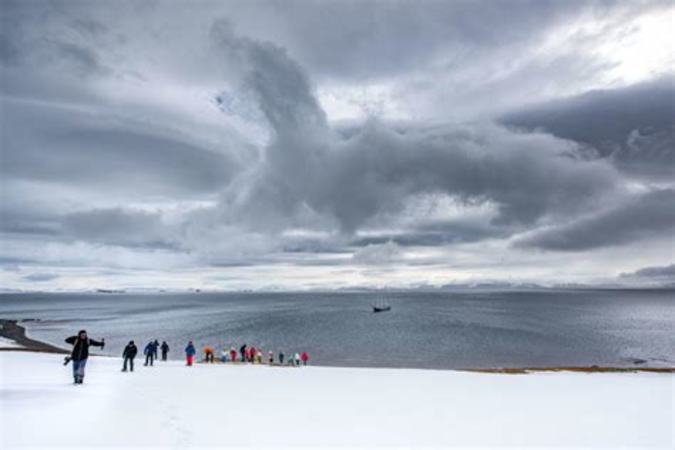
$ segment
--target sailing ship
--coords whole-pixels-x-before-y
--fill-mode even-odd
[[[371,305],[374,313],[375,313],[390,311],[392,306],[385,302],[384,298],[382,296],[378,296],[377,300]]]

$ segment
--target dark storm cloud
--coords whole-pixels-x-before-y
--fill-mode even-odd
[[[619,168],[635,173],[672,177],[675,161],[675,78],[668,77],[618,89],[593,91],[577,97],[554,101],[509,114],[502,118],[505,123],[531,129],[543,129],[560,137],[588,144],[598,151],[600,156],[614,161]]]
[[[56,182],[77,185],[100,191],[115,187],[116,191],[134,192],[138,196],[148,195],[167,196],[212,192],[226,185],[238,167],[232,158],[175,138],[163,130],[112,117],[103,119],[97,114],[53,104],[43,104],[4,100],[2,104],[3,126],[8,131],[3,138],[2,164],[3,176]]]
[[[274,130],[273,139],[266,149],[266,162],[248,178],[240,179],[223,198],[223,209],[248,222],[250,226],[281,226],[288,217],[306,206],[316,213],[335,218],[343,232],[351,233],[379,214],[400,211],[410,196],[422,193],[442,193],[466,202],[493,202],[500,211],[495,224],[532,223],[544,215],[576,211],[615,189],[618,181],[615,173],[607,164],[584,161],[574,144],[537,133],[516,133],[488,124],[462,127],[450,126],[427,128],[413,125],[395,129],[373,119],[348,138],[341,137],[328,127],[313,95],[311,86],[301,68],[289,58],[284,50],[274,45],[236,36],[226,27],[218,26],[215,36],[228,57],[235,51],[237,65],[242,68],[242,83],[257,94],[262,111]]]
[[[566,225],[557,226],[533,232],[516,241],[516,246],[562,251],[578,251],[623,244],[630,242],[659,236],[669,238],[672,246],[672,237],[675,230],[675,190],[669,189],[664,189],[637,195],[625,202],[597,212],[591,212],[589,216],[572,222]]]
[[[671,280],[675,282],[675,263],[667,266],[662,266],[646,267],[630,273],[622,273],[619,277],[624,278],[655,279],[667,279]]]
[[[636,88],[596,93],[511,114],[499,125],[489,118],[536,99],[552,98],[604,84],[618,63],[597,52],[611,36],[640,34],[632,19],[671,5],[658,1],[372,2],[216,2],[179,3],[169,2],[5,1],[0,9],[0,106],[2,110],[2,190],[0,239],[7,258],[39,265],[117,267],[122,277],[125,268],[186,267],[238,267],[276,265],[287,272],[302,267],[423,265],[452,259],[451,252],[460,249],[463,267],[484,267],[495,248],[507,246],[510,236],[523,236],[512,267],[526,267],[528,258],[546,258],[523,247],[588,248],[629,245],[650,235],[665,236],[670,215],[657,209],[671,193],[663,189],[672,155],[672,112],[662,115],[673,90],[666,79]],[[350,127],[335,125],[344,112]],[[595,125],[588,135],[583,121]],[[574,232],[586,236],[573,243]]]
[[[171,235],[169,227],[164,224],[160,214],[142,211],[116,209],[95,210],[73,213],[66,216],[63,222],[63,231],[65,236],[89,242],[118,246],[170,249],[176,249],[175,237]]]
[[[29,208],[6,207],[2,205],[0,220],[0,233],[5,237],[20,239],[29,238],[46,242],[59,242],[64,243],[81,242],[131,248],[162,249],[167,250],[182,251],[179,240],[180,232],[178,224],[167,222],[160,212],[118,208],[96,209],[65,213],[43,211]]]

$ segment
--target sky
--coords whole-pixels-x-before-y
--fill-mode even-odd
[[[419,288],[484,284],[605,285],[657,286],[675,283],[673,240],[675,229],[675,96],[674,7],[670,1],[194,1],[2,1],[0,9],[0,288],[7,290],[167,289],[176,290]]]

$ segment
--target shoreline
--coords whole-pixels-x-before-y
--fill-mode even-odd
[[[54,346],[45,342],[32,339],[26,336],[26,328],[18,324],[18,320],[0,319],[0,336],[12,340],[17,343],[20,347],[4,348],[0,348],[0,351],[15,351],[34,352],[45,353],[68,354],[71,353],[65,349]]]
[[[564,366],[508,368],[501,367],[493,368],[470,368],[448,369],[418,369],[494,374],[519,375],[541,372],[567,372],[590,373],[633,373],[637,372],[658,373],[675,373],[675,367],[618,367],[590,365],[592,366]],[[21,347],[0,348],[0,352],[7,351],[14,351],[61,354],[70,354],[68,350],[54,346],[45,342],[26,337],[26,328],[19,324],[20,320],[0,319],[0,336],[14,341]],[[380,367],[355,367],[353,368],[376,369],[381,368],[406,370],[412,368]],[[352,368],[348,366],[334,366],[329,364],[317,366],[321,367]],[[106,356],[104,355],[92,355],[96,356]]]

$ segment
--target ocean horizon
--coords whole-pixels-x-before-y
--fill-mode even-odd
[[[83,327],[95,338],[105,338],[107,345],[102,354],[119,357],[125,344],[132,339],[141,347],[151,340],[167,341],[171,347],[170,358],[181,359],[186,342],[193,340],[200,351],[206,344],[219,350],[244,344],[275,353],[310,352],[312,364],[331,366],[449,369],[512,367],[606,366],[621,367],[670,367],[675,365],[675,340],[672,331],[675,315],[673,289],[538,289],[517,291],[475,290],[452,291],[327,292],[133,293],[44,293],[0,294],[0,318],[22,320],[29,336],[65,348],[63,340]],[[392,311],[374,314],[371,305],[384,298]]]

